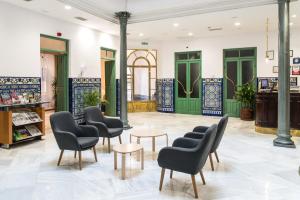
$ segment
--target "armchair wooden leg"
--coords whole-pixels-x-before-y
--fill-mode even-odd
[[[120,135],[119,138],[119,143],[122,144],[122,140]]]
[[[211,152],[209,155],[209,157],[212,171],[214,171],[214,166],[212,156]]]
[[[161,191],[163,183],[165,171],[165,168],[162,168],[161,173],[160,183],[159,187],[159,191]]]
[[[102,143],[104,146],[105,142],[105,137],[103,137],[103,143]]]
[[[193,175],[191,175],[192,182],[195,196],[195,198],[198,198],[197,186],[196,185],[195,176]]]
[[[77,152],[79,153],[79,168],[81,171],[82,167],[82,156],[81,151]]]
[[[74,153],[74,158],[76,158],[77,152],[76,150]]]
[[[200,170],[200,174],[202,181],[203,185],[206,185],[206,182],[204,177],[203,172],[204,171]]]
[[[219,163],[219,158],[217,152],[217,151],[214,152],[217,162]]]
[[[108,153],[110,153],[111,152],[110,147],[110,138],[108,138]]]
[[[96,149],[94,145],[93,150],[96,163],[97,162],[98,162],[97,158]]]
[[[170,179],[172,179],[173,175],[173,170],[171,170],[170,173]]]
[[[57,165],[58,166],[59,166],[64,152],[64,150],[61,150],[59,158]]]

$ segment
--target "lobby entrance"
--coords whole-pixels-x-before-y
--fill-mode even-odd
[[[175,109],[176,113],[189,114],[201,114],[201,55],[201,51],[195,51],[191,52],[185,52],[175,53],[175,62],[176,60],[175,67]]]
[[[238,87],[248,83],[253,83],[251,84],[256,85],[257,70],[256,69],[256,48],[243,48],[239,49],[226,49],[223,51],[224,59],[224,89],[223,87],[224,95],[224,113],[229,115],[231,117],[239,117],[240,115],[241,104],[235,98],[235,92],[237,91]]]
[[[50,102],[44,106],[46,110],[65,111],[69,111],[69,105],[68,82],[69,71],[68,58],[68,40],[60,38],[50,36],[46,35],[40,35],[40,45],[41,67],[41,95],[42,101]]]

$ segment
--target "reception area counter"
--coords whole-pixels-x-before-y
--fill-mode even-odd
[[[256,98],[256,112],[255,129],[257,132],[269,134],[276,134],[277,130],[278,118],[278,95],[276,92],[272,93],[268,92],[262,93],[257,93]],[[300,110],[300,93],[291,93],[290,96],[290,114],[291,130],[291,134],[294,136],[300,136],[300,116],[299,118]]]

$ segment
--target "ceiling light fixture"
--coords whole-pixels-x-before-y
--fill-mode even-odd
[[[290,22],[289,25],[292,26],[295,24],[292,22]]]
[[[193,36],[193,34],[194,33],[190,32],[189,31],[188,36]]]
[[[180,25],[178,23],[174,23],[173,25],[174,27],[178,27]]]
[[[239,22],[235,22],[234,25],[236,26],[240,26],[242,24]]]
[[[65,8],[67,10],[69,10],[73,8],[69,5],[65,5],[64,9]]]
[[[145,35],[143,33],[139,33],[140,38],[141,37]]]
[[[294,14],[293,13],[292,18],[296,18],[297,16],[298,15]]]

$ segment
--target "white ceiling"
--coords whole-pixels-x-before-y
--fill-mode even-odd
[[[132,19],[131,24],[128,25],[129,39],[144,41],[155,41],[218,36],[249,33],[264,32],[265,28],[266,18],[270,17],[270,30],[276,30],[278,22],[277,17],[278,9],[276,4],[269,4],[278,0],[193,0],[128,0],[126,5],[125,0],[42,0],[34,0],[30,2],[26,2],[22,0],[0,0],[6,2],[19,6],[53,17],[79,24],[111,34],[119,35],[119,25],[105,19],[113,17],[113,13],[122,10],[126,9],[132,13]],[[290,18],[293,23],[292,30],[300,27],[300,1],[291,3],[291,14],[298,14],[297,18]],[[74,19],[78,16],[86,18],[89,21],[84,22]],[[209,31],[207,27],[216,28],[222,28],[222,31]],[[72,5],[72,10],[64,10],[64,5]],[[79,5],[91,8],[88,12]],[[235,21],[242,24],[238,27],[234,26]],[[132,23],[137,21],[144,21],[147,18],[146,22]],[[178,27],[173,26],[174,23],[179,23]],[[230,8],[243,7],[242,9],[232,9]],[[152,18],[147,15],[152,12]],[[153,21],[154,18],[159,18],[160,20]],[[188,33],[193,33],[193,36],[188,36]],[[253,5],[259,5],[264,4],[260,6],[253,7]],[[141,32],[144,36],[139,36]],[[69,2],[67,4],[61,2]],[[187,15],[188,11],[191,15]],[[99,14],[92,14],[96,12]],[[196,14],[197,12],[203,14]]]
[[[279,0],[57,0],[59,1],[68,4],[94,15],[112,22],[117,22],[114,16],[115,13],[121,11],[129,11],[132,15],[130,19],[129,18],[129,23],[135,23],[169,18],[180,17],[199,14],[220,11],[241,8],[256,6],[267,5],[276,3]]]

